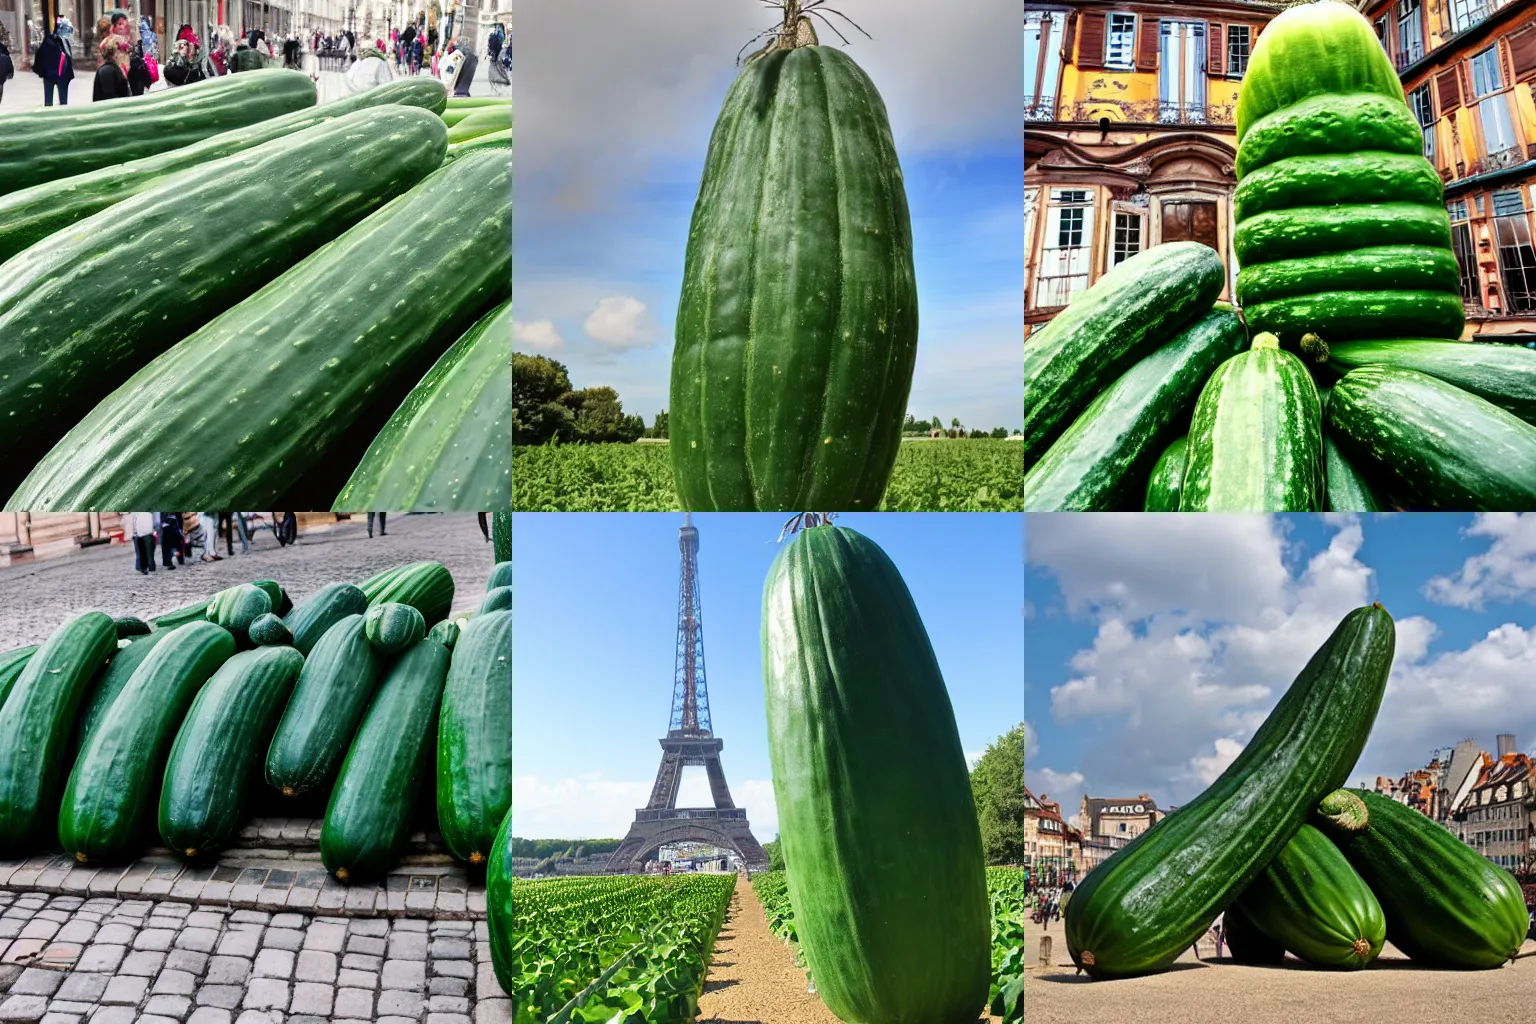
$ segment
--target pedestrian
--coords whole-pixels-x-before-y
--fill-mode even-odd
[[[491,535],[488,523],[488,513],[484,512],[478,512],[477,515],[478,524],[486,542],[491,542]],[[1028,895],[1027,882],[1026,884],[1026,895]]]
[[[347,72],[344,81],[348,93],[355,95],[391,81],[394,76],[382,50],[368,44],[362,47],[358,59]]]
[[[44,80],[44,107],[53,107],[56,92],[60,106],[67,105],[69,82],[74,78],[70,40],[72,33],[64,33],[63,28],[68,22],[60,18],[60,25],[55,31],[45,35],[36,53],[33,66],[35,72]]]
[[[237,525],[242,547],[241,555],[249,554],[249,543],[251,535],[247,518],[256,513],[244,512],[234,512],[232,516],[232,523]]]
[[[5,83],[14,76],[14,63],[10,55],[9,46],[9,35],[4,26],[0,26],[0,100],[3,100],[3,92]]]
[[[164,568],[174,570],[175,566],[172,560],[174,556],[177,563],[185,565],[184,540],[182,528],[182,512],[160,512],[160,543]]]
[[[1218,919],[1215,925],[1216,945],[1216,956],[1218,959],[1222,958],[1225,940],[1224,913]]]
[[[156,544],[155,525],[155,515],[151,512],[129,512],[128,516],[130,521],[130,530],[135,549],[135,568],[141,574],[146,574],[155,570],[155,548]]]
[[[385,527],[385,518],[387,513],[383,512],[376,513],[371,511],[367,513],[367,529],[369,538],[373,538],[373,531],[375,516],[376,514],[378,518],[379,532],[380,537],[386,536]]]
[[[413,76],[419,74],[422,64],[424,49],[423,41],[419,33],[412,41],[411,48],[410,72]]]
[[[127,46],[118,36],[110,34],[101,44],[102,62],[95,75],[93,95],[93,102],[128,97],[132,95],[128,77],[129,57]]]
[[[488,54],[494,63],[498,58],[505,41],[505,30],[502,23],[496,22],[492,28],[487,39]]]
[[[199,512],[198,517],[198,525],[194,534],[200,533],[201,537],[200,545],[194,535],[194,544],[201,547],[200,561],[209,562],[221,560],[222,556],[218,555],[216,546],[218,535],[218,512]]]

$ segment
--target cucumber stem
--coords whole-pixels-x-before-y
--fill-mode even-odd
[[[1278,350],[1280,346],[1278,337],[1272,333],[1266,332],[1262,332],[1255,337],[1250,348],[1255,351],[1268,349],[1273,350]]]
[[[1319,363],[1326,363],[1330,357],[1330,348],[1317,334],[1309,332],[1301,337],[1300,346],[1302,353],[1310,357]]]
[[[1369,818],[1367,807],[1362,799],[1356,794],[1340,788],[1325,796],[1319,803],[1317,812],[1323,823],[1336,832],[1358,832],[1367,826]]]

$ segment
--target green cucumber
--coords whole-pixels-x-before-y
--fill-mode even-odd
[[[1450,831],[1418,811],[1372,792],[1349,790],[1366,806],[1366,827],[1355,830],[1336,827],[1327,804],[1320,809],[1325,830],[1378,899],[1385,915],[1387,940],[1416,962],[1428,966],[1467,969],[1495,968],[1513,959],[1524,943],[1529,922],[1521,887],[1515,877],[1466,845]]]
[[[113,618],[119,640],[131,637],[147,635],[151,632],[151,627],[141,619],[133,616],[121,616]]]
[[[1536,508],[1536,427],[1470,392],[1415,370],[1375,363],[1348,372],[1332,389],[1327,428],[1345,456],[1356,465],[1369,465],[1381,473],[1393,494],[1405,496],[1416,509],[1455,511],[1522,511]]]
[[[220,591],[207,599],[163,614],[152,619],[151,624],[157,629],[172,629],[190,622],[207,621],[207,609],[221,598],[225,599],[239,589],[238,585]],[[278,609],[287,602],[287,596],[278,583],[270,580],[258,580],[250,584],[266,592],[272,603],[273,609]],[[277,614],[287,614],[283,610]]]
[[[494,588],[486,592],[478,609],[478,613],[482,614],[486,612],[500,610],[510,610],[512,606],[512,588],[509,586]]]
[[[1316,388],[1303,363],[1293,354],[1279,350],[1274,336],[1260,334],[1249,351],[1233,357],[1216,370],[1199,396],[1188,437],[1187,462],[1180,495],[1181,511],[1314,511],[1320,509],[1323,493],[1323,461],[1320,402]]]
[[[1327,206],[1350,203],[1410,202],[1428,205],[1441,203],[1444,185],[1435,170],[1419,153],[1407,154],[1367,151],[1297,156],[1271,164],[1246,175],[1234,190],[1233,217],[1238,223],[1261,213],[1302,206]]]
[[[1234,169],[1239,182],[1257,170],[1281,160],[1313,154],[1376,151],[1422,157],[1423,145],[1422,128],[1401,97],[1368,94],[1318,95],[1258,119],[1242,134]]]
[[[380,878],[394,866],[411,827],[413,806],[423,783],[432,773],[436,719],[450,660],[449,652],[434,640],[418,639],[393,665],[364,717],[343,763],[324,816],[320,844],[322,862],[334,876],[345,883]]]
[[[271,507],[312,468],[324,475],[325,505],[329,507],[340,482],[319,463],[356,462],[363,446],[440,353],[487,309],[510,293],[511,186],[509,161],[490,152],[456,160],[302,260],[263,268],[286,272],[240,303],[220,302],[218,316],[199,318],[196,330],[165,351],[169,338],[157,324],[158,353],[91,410],[35,467],[11,500],[17,508],[131,508],[179,496],[190,506],[215,495],[241,507]],[[354,114],[308,131],[341,133],[356,117],[366,121],[367,140],[347,156],[347,163],[378,168],[322,193],[350,204],[346,218],[304,216],[329,238],[419,175],[425,162],[440,164],[442,121],[415,108],[390,107]],[[286,163],[276,177],[311,183]],[[304,132],[268,145],[304,145]],[[194,432],[201,440],[191,449],[183,441]],[[465,203],[466,194],[484,197],[484,202]]]
[[[1238,903],[1232,903],[1223,913],[1223,939],[1231,957],[1236,963],[1254,965],[1277,965],[1284,962],[1285,950],[1281,944],[1268,936],[1243,912]]]
[[[440,562],[425,561],[384,571],[359,585],[370,605],[388,602],[409,604],[421,612],[427,626],[434,625],[446,617],[452,605],[454,584],[451,574]]]
[[[248,637],[252,644],[259,646],[293,646],[294,636],[282,619],[273,613],[267,613],[254,620],[248,630]]]
[[[308,655],[317,642],[333,625],[350,616],[365,613],[368,607],[368,599],[361,589],[350,583],[334,583],[324,586],[297,604],[284,620],[293,637],[292,645],[303,654]]]
[[[450,651],[455,647],[460,631],[459,625],[453,619],[445,619],[432,627],[427,633],[427,637],[439,643]]]
[[[1244,308],[1244,316],[1250,330],[1276,334],[1290,346],[1308,332],[1335,338],[1356,339],[1379,336],[1399,336],[1410,331],[1450,338],[1458,337],[1464,325],[1463,305],[1459,296],[1445,292],[1425,291],[1340,291],[1285,298]]]
[[[1262,930],[1299,958],[1319,966],[1354,969],[1363,968],[1378,956],[1385,941],[1386,925],[1381,906],[1367,885],[1327,836],[1308,823],[1301,829],[1238,898],[1236,905]]]
[[[504,992],[510,995],[512,991],[513,949],[512,852],[511,813],[509,808],[499,829],[488,865],[486,885],[487,904],[486,917],[493,970]]]
[[[346,754],[348,746],[375,693],[385,662],[365,636],[364,615],[351,615],[332,626],[309,652],[293,693],[276,730],[266,756],[265,775],[267,782],[290,797],[329,785]]]
[[[513,124],[513,117],[511,105],[484,108],[473,111],[450,125],[446,123],[448,144],[457,144],[479,137],[503,131],[511,131]]]
[[[1162,452],[1154,466],[1149,478],[1144,499],[1144,512],[1177,512],[1187,458],[1187,434],[1176,439]]]
[[[1391,617],[1377,604],[1351,611],[1309,661],[1236,759],[1205,791],[1086,875],[1065,907],[1065,933],[1072,961],[1096,978],[1128,977],[1166,969],[1207,929],[1217,913],[1232,902],[1295,835],[1324,796],[1339,787],[1357,762],[1380,704],[1394,653],[1395,630]]]
[[[258,619],[273,612],[273,602],[268,592],[253,584],[245,584],[220,593],[210,605],[206,613],[208,619],[230,631],[238,641],[246,641],[250,626]]]
[[[235,640],[229,631],[211,622],[189,624],[174,631],[143,659],[82,747],[66,786],[58,818],[58,837],[65,851],[80,863],[119,861],[130,858],[155,831],[155,820],[166,761],[185,714],[203,685],[235,652]]]
[[[445,157],[445,162],[457,159],[463,155],[492,147],[510,149],[513,139],[513,130],[509,128],[473,137],[462,141],[450,144]]]
[[[1247,335],[1236,313],[1229,311],[1212,311],[1140,361],[1096,397],[1024,476],[1024,511],[1112,511],[1140,499],[1141,486],[1161,448],[1186,419],[1204,384],[1218,366],[1245,349]]]
[[[512,413],[511,392],[512,320],[510,299],[477,322],[442,355],[402,403],[376,437],[332,506],[337,512],[399,507],[416,510],[473,511],[511,503]]]
[[[1365,365],[1381,364],[1422,372],[1476,395],[1504,409],[1528,423],[1536,424],[1536,352],[1516,344],[1395,339],[1336,343],[1330,345],[1328,367],[1341,375]]]
[[[166,767],[158,805],[158,832],[168,847],[189,860],[205,857],[226,847],[241,824],[250,784],[259,777],[263,754],[305,661],[302,655],[291,647],[266,646],[234,655],[224,662],[200,691],[177,732]]]
[[[30,659],[38,649],[38,645],[31,645],[0,654],[0,707],[4,704],[5,700]]]
[[[1377,497],[1367,480],[1350,464],[1331,437],[1325,433],[1323,440],[1325,457],[1325,475],[1327,510],[1338,512],[1376,512],[1389,511]]]
[[[189,333],[197,338],[219,314],[246,308],[240,302],[383,204],[429,175],[441,162],[446,138],[439,118],[419,108],[391,106],[346,115],[228,158],[181,172],[134,197],[131,216],[110,208],[50,236],[0,267],[0,337],[30,340],[7,347],[5,375],[0,375],[0,458],[30,460],[56,443],[83,415]],[[203,398],[182,398],[165,379],[136,399],[143,412],[169,419],[144,399],[152,394],[193,405],[211,443],[223,436],[222,426],[205,418],[226,407],[244,426],[229,431],[228,444],[268,448],[248,437],[253,424],[266,424],[268,416],[252,410],[249,389],[300,359],[286,344],[268,336],[258,359],[248,339],[260,335],[260,325],[242,322],[247,358],[239,361],[239,384],[220,392],[225,400],[209,401],[213,388],[198,388]],[[201,446],[160,463],[116,437],[110,447],[131,452],[149,494],[210,500],[228,496],[239,476],[226,462],[194,478]],[[57,491],[37,492],[12,508],[138,508],[150,504],[74,504]],[[91,466],[92,454],[65,446],[54,455],[88,477],[105,480],[115,473],[112,462]],[[232,203],[259,213],[252,230],[207,231],[206,223],[230,212]],[[201,377],[204,371],[183,366],[174,378]],[[306,416],[319,415],[306,396]]]
[[[1268,262],[1242,268],[1238,275],[1237,296],[1245,308],[1284,298],[1344,292],[1455,292],[1459,273],[1455,255],[1448,249],[1409,245],[1397,245],[1355,249],[1316,256]]]
[[[512,514],[509,508],[492,512],[490,518],[492,549],[496,563],[509,562],[512,556]]]
[[[1224,284],[1226,271],[1217,252],[1196,242],[1176,242],[1152,247],[1121,263],[1078,296],[1048,324],[1031,335],[1024,347],[1025,394],[1024,459],[1026,470],[1044,456],[1052,444],[1107,386],[1130,368],[1208,312]]]
[[[52,829],[57,819],[58,795],[68,768],[66,761],[78,711],[93,677],[117,649],[116,629],[110,616],[93,610],[68,621],[54,631],[26,663],[0,710],[0,855],[15,857],[28,855],[41,845],[52,845]]]
[[[987,1002],[989,983],[989,906],[977,814],[950,700],[923,623],[899,570],[874,542],[847,528],[812,525],[783,547],[769,569],[762,604],[762,645],[770,759],[776,805],[798,938],[819,994],[836,1016],[845,1021],[970,1021]],[[900,834],[900,844],[881,838]]]
[[[489,576],[486,587],[487,592],[503,586],[510,586],[512,582],[512,564],[509,560],[496,563]]]
[[[497,828],[511,805],[511,654],[512,612],[494,611],[472,617],[455,644],[444,693],[436,747],[436,786],[439,829],[451,853],[460,860],[480,865],[489,857]]]
[[[370,605],[365,615],[365,636],[382,654],[397,654],[413,646],[425,636],[427,628],[422,614],[412,605],[390,602]]]
[[[96,727],[131,678],[138,666],[158,644],[171,635],[171,630],[161,629],[145,637],[133,639],[126,647],[120,647],[92,681],[78,718],[73,748],[76,753],[84,747]]]
[[[1242,268],[1280,260],[1309,257],[1367,247],[1415,245],[1451,250],[1449,220],[1443,207],[1393,201],[1389,203],[1362,203],[1325,207],[1301,207],[1256,215],[1239,224],[1234,235],[1234,251]]]

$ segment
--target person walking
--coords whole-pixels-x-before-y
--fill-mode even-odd
[[[160,512],[160,541],[164,568],[174,571],[173,556],[178,564],[185,565],[184,537],[182,527],[182,512]]]
[[[9,46],[9,36],[4,27],[0,25],[0,101],[2,101],[5,82],[14,77],[14,63],[10,55]]]
[[[198,561],[207,562],[222,560],[217,551],[216,545],[218,534],[218,512],[198,512],[198,525],[193,539],[195,546],[201,549]]]
[[[93,94],[93,102],[129,97],[133,95],[128,77],[129,55],[126,42],[110,33],[100,46],[102,62],[95,75]]]
[[[386,512],[367,512],[367,532],[370,539],[373,537],[373,531],[375,516],[376,514],[378,518],[379,532],[380,537],[386,536],[385,525]]]
[[[346,73],[344,81],[348,94],[355,95],[392,81],[394,77],[382,50],[366,43],[361,49],[357,60]]]
[[[237,525],[242,547],[241,546],[241,555],[249,554],[249,543],[251,535],[248,523],[247,517],[255,513],[246,512],[233,512],[231,522]]]
[[[131,536],[135,547],[135,568],[141,574],[146,574],[155,570],[155,517],[153,512],[129,512]]]
[[[65,33],[62,28],[68,22],[60,18],[60,25],[55,31],[46,35],[40,44],[34,60],[34,71],[44,80],[44,107],[53,107],[56,92],[60,106],[67,105],[69,83],[74,77],[70,40],[73,32]]]

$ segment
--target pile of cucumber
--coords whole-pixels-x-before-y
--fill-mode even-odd
[[[1314,655],[1236,760],[1209,788],[1087,874],[1067,904],[1065,926],[1069,951],[1076,965],[1097,979],[1135,976],[1167,969],[1224,912],[1233,958],[1240,963],[1276,963],[1288,953],[1319,967],[1356,970],[1374,961],[1387,940],[1418,965],[1456,969],[1493,969],[1513,959],[1525,940],[1529,920],[1518,880],[1418,811],[1372,792],[1339,789],[1363,749],[1382,699],[1394,652],[1395,623],[1379,604],[1351,611]]]
[[[450,99],[435,79],[409,78],[318,106],[314,84],[300,72],[273,68],[128,100],[113,110],[64,108],[0,115],[0,416],[0,493],[9,508],[268,507],[286,495],[305,508],[478,510],[510,505],[510,363],[511,101]],[[209,443],[189,449],[181,440],[192,425]]]
[[[296,603],[272,580],[240,585],[149,622],[88,611],[64,623],[41,645],[0,654],[0,856],[23,857],[58,844],[80,863],[123,863],[160,844],[191,863],[209,862],[235,839],[257,786],[326,800],[320,847],[324,866],[342,883],[378,879],[397,864],[422,799],[435,792],[437,825],[452,856],[475,866],[489,862],[511,803],[511,611],[496,607],[510,581],[510,562],[498,563],[476,612],[450,618],[455,583],[443,564],[428,561],[390,569],[360,584],[331,583]]]

